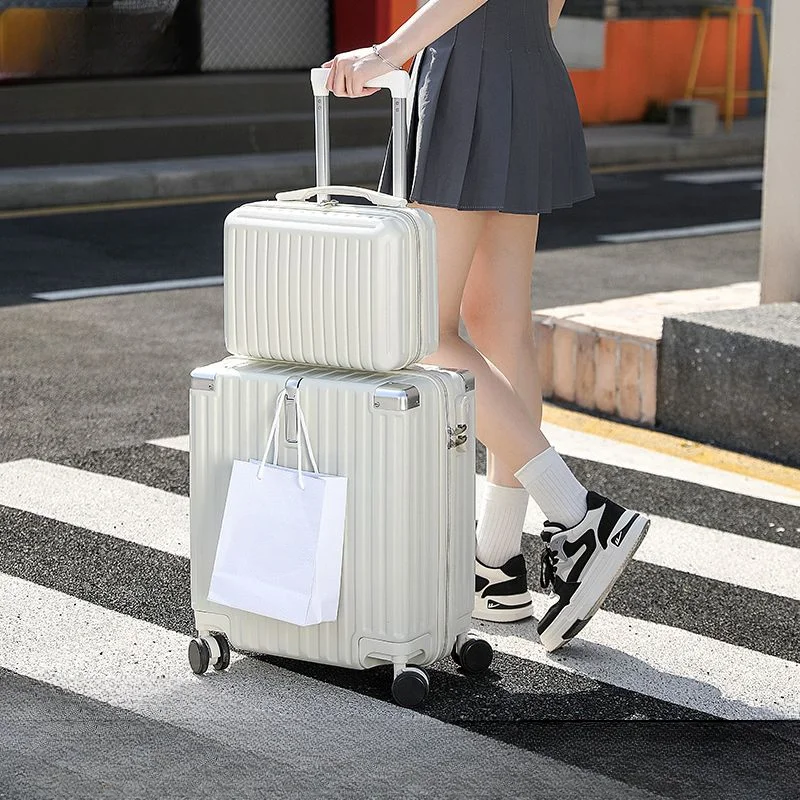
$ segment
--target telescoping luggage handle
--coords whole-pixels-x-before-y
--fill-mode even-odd
[[[393,166],[393,196],[405,199],[407,164],[407,144],[408,134],[406,114],[411,83],[409,74],[404,70],[394,70],[364,84],[369,88],[389,88],[392,94]],[[312,68],[311,73],[311,81],[315,99],[316,188],[321,189],[333,188],[330,184],[330,141],[329,118],[329,90],[325,87],[330,68]],[[322,191],[312,192],[305,196],[316,193],[319,201],[328,200],[329,194]],[[375,202],[385,202],[386,195],[375,192],[378,198],[362,195]],[[299,199],[294,197],[288,198],[285,193],[281,199]],[[352,187],[347,193],[353,194]]]

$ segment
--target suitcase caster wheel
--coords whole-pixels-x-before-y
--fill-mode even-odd
[[[459,650],[457,642],[454,646],[451,655],[454,661],[465,673],[475,675],[485,672],[489,667],[493,658],[493,650],[489,643],[481,639],[470,637],[465,640]]]
[[[222,671],[228,668],[230,664],[230,648],[226,636],[220,632],[211,634],[219,646],[220,652],[220,656],[212,666],[215,671]]]
[[[398,705],[409,708],[417,706],[423,702],[427,696],[429,689],[429,678],[425,671],[417,667],[408,667],[395,677],[392,686],[392,696]]]
[[[208,669],[211,656],[210,648],[205,640],[199,637],[190,640],[188,651],[189,662],[192,670],[195,674],[200,675],[204,674]]]

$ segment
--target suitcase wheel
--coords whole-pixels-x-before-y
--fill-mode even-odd
[[[205,673],[211,665],[215,671],[221,671],[227,669],[230,664],[231,651],[226,636],[221,633],[213,633],[209,635],[214,641],[216,647],[212,647],[207,638],[198,636],[190,640],[188,651],[189,662],[192,670],[195,674],[201,675]],[[219,653],[215,661],[211,663],[214,654],[218,649]]]
[[[189,662],[192,670],[195,674],[201,675],[205,673],[208,669],[211,656],[211,652],[208,643],[202,638],[198,637],[192,639],[189,644],[188,651]]]
[[[392,686],[392,695],[396,703],[401,706],[410,708],[415,707],[422,703],[428,695],[430,683],[427,673],[421,668],[412,666],[404,668],[394,679]]]
[[[457,640],[453,648],[451,655],[454,661],[465,673],[475,675],[485,672],[489,667],[493,659],[493,650],[490,644],[484,640],[470,636],[461,641]]]
[[[231,654],[229,645],[226,636],[221,633],[213,633],[212,635],[219,646],[220,651],[220,655],[216,662],[212,665],[215,671],[223,671],[229,667]]]

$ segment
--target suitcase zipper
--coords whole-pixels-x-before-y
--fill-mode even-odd
[[[422,327],[423,322],[422,317],[423,310],[422,305],[422,290],[421,279],[417,286],[416,294],[418,301],[417,305],[418,323],[417,329],[419,333],[417,351],[413,359],[410,363],[415,363],[426,354],[422,352],[424,348],[423,342]],[[414,232],[414,236],[418,263],[421,268],[422,254],[421,236],[418,225],[418,218],[411,212],[402,211],[401,209],[394,209],[410,220],[411,226]]]
[[[454,501],[454,481],[451,448],[465,444],[468,440],[467,424],[456,424],[457,411],[453,402],[451,408],[451,399],[447,382],[433,371],[425,370],[428,374],[440,387],[444,394],[445,402],[445,421],[447,440],[447,445],[445,450],[447,506],[447,539],[444,558],[445,564],[445,591],[444,595],[445,629],[442,635],[443,639],[450,622],[449,591],[451,577],[450,550],[450,537],[453,533],[456,517]]]

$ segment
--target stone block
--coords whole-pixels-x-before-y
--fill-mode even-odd
[[[595,351],[595,393],[594,404],[597,409],[611,415],[616,412],[616,393],[617,371],[618,343],[616,337],[609,335],[600,335],[597,340]]]
[[[580,407],[591,410],[595,407],[594,399],[596,378],[595,359],[595,346],[597,338],[596,332],[591,329],[577,332],[576,374],[575,403]]]
[[[577,332],[572,328],[560,323],[555,327],[553,337],[553,393],[557,398],[573,403],[575,399],[575,376],[577,345]]]
[[[659,359],[658,422],[663,428],[690,438],[800,466],[800,303],[780,303],[741,309],[697,313],[665,318]]]
[[[684,99],[671,102],[668,108],[668,122],[671,135],[688,137],[705,136],[713,135],[717,130],[719,113],[717,103],[707,100]]]
[[[641,372],[642,346],[640,342],[622,340],[619,346],[619,364],[617,398],[617,407],[619,416],[626,420],[639,421],[641,414],[641,392],[640,388]]]
[[[542,396],[547,399],[553,395],[553,333],[554,327],[552,323],[534,317],[534,340],[537,357],[537,366]]]

